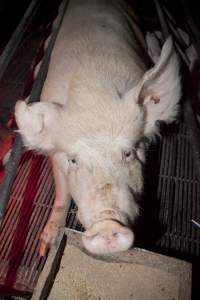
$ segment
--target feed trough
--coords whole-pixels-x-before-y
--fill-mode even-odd
[[[34,300],[47,299],[52,300],[57,298],[61,300],[68,299],[99,299],[103,300],[110,299],[127,300],[131,299],[138,300],[142,299],[151,300],[166,300],[170,299],[179,300],[187,300],[191,299],[191,264],[177,259],[168,257],[137,248],[127,251],[123,253],[103,256],[95,256],[88,253],[83,248],[80,233],[66,229],[64,234],[60,236],[58,245],[51,250],[43,270],[40,276],[33,295],[31,299]]]

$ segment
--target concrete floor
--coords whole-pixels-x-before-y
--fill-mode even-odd
[[[46,281],[52,271],[58,264],[55,265],[56,250],[52,249],[43,271],[40,277],[33,296],[32,300],[44,299],[55,300],[123,300],[187,300],[191,299],[191,266],[189,263],[173,258],[140,249],[136,249],[118,254],[103,257],[90,255],[83,249],[81,241],[80,234],[67,230],[67,241],[57,274],[53,281],[53,285],[47,298],[42,293],[45,287]]]

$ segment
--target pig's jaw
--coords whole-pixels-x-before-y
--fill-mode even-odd
[[[119,252],[127,250],[133,245],[134,241],[134,235],[132,231],[127,227],[114,220],[110,220],[106,219],[106,220],[99,221],[94,224],[85,231],[82,236],[83,245],[88,251],[94,254],[107,254]]]

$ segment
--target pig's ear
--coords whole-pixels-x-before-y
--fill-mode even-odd
[[[56,118],[58,111],[59,107],[57,104],[45,102],[40,102],[27,105],[25,101],[17,101],[15,108],[15,115],[19,131],[22,136],[25,146],[31,149],[35,149],[48,151],[53,150],[54,146],[54,141],[53,130],[55,126],[56,122]]]
[[[176,119],[179,107],[178,104],[181,94],[181,88],[179,70],[179,61],[174,49],[173,44],[171,37],[169,37],[166,41],[162,49],[160,57],[154,67],[145,73],[142,79],[139,83],[134,93],[134,97],[137,101],[144,109],[144,115],[145,121],[144,134],[150,138],[157,133],[156,121],[161,120],[169,123]]]

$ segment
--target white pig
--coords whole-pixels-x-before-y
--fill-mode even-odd
[[[145,41],[132,8],[128,6],[126,1],[120,0],[70,0],[52,53],[47,76],[41,95],[41,102],[28,105],[23,101],[18,101],[15,110],[15,114],[19,129],[25,144],[28,148],[42,150],[50,156],[52,162],[56,188],[56,197],[52,212],[41,236],[40,254],[43,255],[48,247],[55,242],[59,227],[62,226],[72,197],[78,206],[78,216],[85,229],[82,238],[83,244],[88,251],[97,254],[104,254],[127,250],[134,244],[134,234],[132,226],[139,213],[139,206],[136,200],[138,194],[142,193],[143,185],[142,164],[144,160],[144,150],[141,141],[145,136],[151,140],[158,133],[155,121],[162,120],[169,123],[174,120],[177,114],[180,91],[179,63],[173,47],[172,41],[169,37],[164,45],[158,62],[149,70]]]

